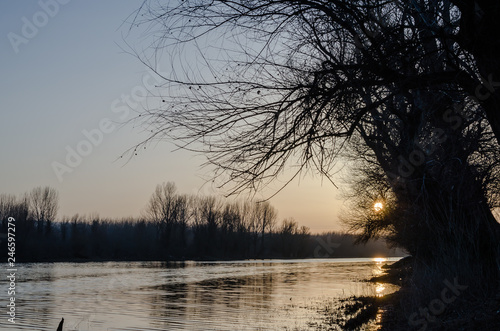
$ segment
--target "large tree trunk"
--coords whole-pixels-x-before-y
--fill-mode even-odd
[[[453,2],[461,10],[461,18],[459,38],[458,40],[460,45],[474,56],[479,72],[482,77],[482,87],[475,87],[468,92],[481,101],[486,113],[489,122],[496,136],[498,142],[500,145],[500,90],[498,89],[500,81],[500,58],[497,50],[500,48],[500,3],[496,0],[480,0],[474,1],[454,0]]]
[[[444,277],[458,277],[475,291],[482,293],[496,289],[499,275],[499,251],[500,227],[488,205],[481,182],[477,181],[471,168],[467,166],[453,176],[443,176],[452,169],[443,169],[435,177],[427,168],[406,180],[404,189],[396,193],[401,203],[403,218],[394,222],[399,241],[407,248],[417,260],[424,265],[429,266]]]
[[[391,186],[397,201],[397,216],[391,221],[394,228],[393,240],[405,248],[420,262],[442,275],[436,278],[460,276],[468,285],[481,291],[496,288],[499,274],[498,264],[500,235],[500,226],[491,211],[483,181],[485,177],[470,160],[475,151],[478,137],[473,133],[470,137],[464,137],[463,132],[469,132],[472,119],[467,120],[463,119],[456,127],[443,120],[443,110],[452,109],[448,99],[440,100],[421,93],[419,101],[423,103],[430,99],[429,111],[434,117],[412,117],[401,120],[398,131],[388,131],[384,122],[379,120],[379,114],[374,113],[371,132],[361,131],[365,142],[373,151],[379,165],[391,181]],[[418,141],[424,141],[436,133],[439,129],[443,134],[443,139],[432,141],[425,146],[419,146]],[[409,169],[401,168],[405,161]],[[417,153],[420,159],[415,162]],[[398,144],[389,144],[396,140]],[[414,130],[408,129],[409,124]]]

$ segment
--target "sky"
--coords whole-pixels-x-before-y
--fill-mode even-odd
[[[144,89],[161,81],[136,58],[124,51],[127,45],[140,45],[138,38],[129,32],[128,18],[141,4],[142,0],[71,1],[65,0],[17,1],[0,1],[0,93],[1,97],[0,148],[2,155],[0,166],[0,193],[20,195],[38,186],[54,187],[60,195],[58,217],[97,213],[103,217],[119,218],[141,216],[156,185],[168,181],[175,182],[180,193],[224,195],[226,191],[214,187],[207,181],[213,170],[202,166],[206,157],[187,151],[177,151],[172,142],[164,141],[143,151],[129,161],[119,158],[123,153],[147,137],[142,128],[134,123],[128,123],[148,100],[142,93]],[[338,220],[339,210],[342,206],[339,191],[327,180],[308,175],[293,182],[269,201],[278,211],[279,220],[293,216],[298,223],[309,227],[313,233],[341,229]],[[272,189],[257,195],[266,199],[273,193]]]

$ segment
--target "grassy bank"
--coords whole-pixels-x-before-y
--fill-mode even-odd
[[[330,312],[337,325],[346,330],[357,330],[362,329],[371,323],[373,329],[386,330],[500,330],[500,293],[482,293],[468,292],[469,288],[466,284],[461,284],[459,278],[442,280],[441,288],[433,293],[415,287],[415,279],[420,276],[414,274],[414,269],[419,263],[409,256],[397,262],[384,266],[385,274],[373,278],[368,281],[395,284],[401,286],[400,290],[392,294],[381,297],[364,297],[348,298],[342,308],[342,312]]]

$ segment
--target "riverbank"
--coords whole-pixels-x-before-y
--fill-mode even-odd
[[[379,283],[389,283],[401,286],[400,291],[381,297],[364,297],[352,298],[344,305],[343,310],[344,315],[350,317],[338,325],[343,325],[345,330],[355,330],[372,321],[378,330],[483,330],[500,330],[500,293],[491,294],[488,298],[481,297],[461,296],[459,292],[464,286],[455,281],[446,283],[447,285],[427,305],[415,306],[415,289],[412,290],[412,267],[414,262],[412,257],[407,257],[398,261],[384,266],[385,274],[369,279],[370,282]]]

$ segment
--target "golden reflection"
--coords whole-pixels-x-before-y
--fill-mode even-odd
[[[384,263],[389,260],[386,258],[380,257],[379,257],[371,259],[376,263],[373,267],[372,272],[373,276],[378,277],[384,274],[385,273],[383,269],[382,268],[383,263]],[[382,297],[385,295],[386,285],[388,284],[376,282],[378,283],[375,283],[375,295],[378,297]]]
[[[376,283],[375,286],[376,297],[380,297],[384,296],[384,290],[386,289],[385,284],[381,283]]]
[[[382,257],[375,257],[377,258],[372,258],[374,259],[372,260],[378,264],[380,264],[387,261],[389,259]]]
[[[381,326],[383,314],[383,311],[380,309],[378,309],[375,319],[376,326],[371,330],[380,330],[382,326]]]

